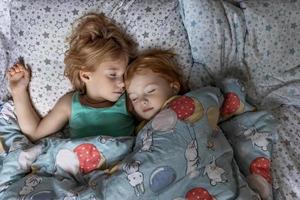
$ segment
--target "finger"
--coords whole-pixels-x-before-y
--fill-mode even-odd
[[[11,74],[10,70],[11,69],[7,70],[5,78],[9,80],[11,78]]]
[[[18,67],[20,71],[25,71],[26,69],[24,65],[20,63],[17,63],[17,67]]]
[[[12,70],[11,68],[9,72],[11,76],[15,75],[16,73],[15,69],[13,67]]]
[[[27,79],[30,75],[30,68],[27,67],[27,69],[23,64],[19,64],[19,67],[20,71],[24,72],[24,75]]]
[[[17,73],[21,71],[20,69],[20,65],[18,64],[15,65],[15,70]]]
[[[13,65],[9,70],[12,72],[16,72],[16,65]]]

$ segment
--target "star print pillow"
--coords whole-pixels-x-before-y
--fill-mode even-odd
[[[193,67],[193,73],[191,73],[190,84],[195,88],[201,87],[199,80],[199,76],[202,80],[208,72],[210,78],[217,79],[224,76],[224,73],[228,73],[231,72],[233,67],[237,67],[242,73],[247,74],[247,69],[241,66],[243,55],[243,47],[246,28],[242,9],[234,5],[232,2],[226,1],[196,0],[184,0],[180,1],[180,6],[183,17],[183,21],[187,31],[191,47],[194,62],[203,66],[198,67]]]
[[[191,65],[192,59],[186,32],[182,22],[180,14],[177,8],[178,4],[176,0],[166,1],[130,1],[114,0],[110,1],[100,0],[87,0],[89,1],[75,0],[71,1],[65,0],[42,0],[38,1],[28,0],[11,0],[10,5],[10,11],[11,25],[10,64],[14,63],[19,56],[24,57],[25,62],[32,68],[32,79],[30,85],[30,92],[32,99],[34,105],[43,116],[51,109],[59,98],[71,89],[69,81],[63,75],[64,67],[63,58],[68,46],[65,39],[71,32],[71,23],[84,14],[90,12],[102,12],[109,17],[114,19],[136,42],[139,50],[157,47],[155,48],[171,49],[179,55],[178,61],[187,80]]]
[[[5,73],[8,63],[7,49],[8,45],[9,32],[10,28],[9,23],[10,25],[9,11],[8,6],[9,8],[9,3],[7,0],[4,0],[0,1],[0,86],[1,84],[0,91],[0,101],[5,99],[5,98],[8,94],[8,93],[5,81]]]

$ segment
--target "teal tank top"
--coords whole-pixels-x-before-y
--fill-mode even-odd
[[[70,135],[71,138],[79,138],[91,136],[105,135],[110,136],[128,136],[133,134],[135,126],[135,121],[132,115],[127,111],[126,104],[125,94],[122,95],[115,104],[110,107],[102,108],[96,108],[87,106],[80,103],[79,98],[79,92],[74,92],[72,99],[71,112],[71,116],[69,121]]]

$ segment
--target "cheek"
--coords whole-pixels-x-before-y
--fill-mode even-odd
[[[133,108],[137,113],[140,109],[140,105],[139,107],[140,104],[136,103],[132,103],[133,107]]]
[[[110,88],[111,87],[115,84],[113,80],[109,78],[105,78],[107,79],[102,80],[103,86],[104,84],[106,88]]]
[[[161,93],[157,98],[157,102],[162,105],[163,104],[170,98],[170,95],[166,93]]]

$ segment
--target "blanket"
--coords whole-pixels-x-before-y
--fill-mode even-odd
[[[276,126],[277,122],[271,114],[265,111],[257,111],[246,102],[245,92],[239,81],[235,79],[227,79],[220,84],[220,88],[212,87],[206,87],[192,91],[183,96],[176,96],[168,102],[162,111],[158,114],[141,129],[136,138],[127,137],[115,138],[101,136],[77,139],[54,137],[46,138],[33,145],[20,131],[14,115],[12,101],[1,105],[0,128],[2,149],[0,160],[0,199],[103,199],[107,200],[122,199],[169,199],[173,200],[194,199],[272,199],[270,163],[272,143],[276,138]]]

